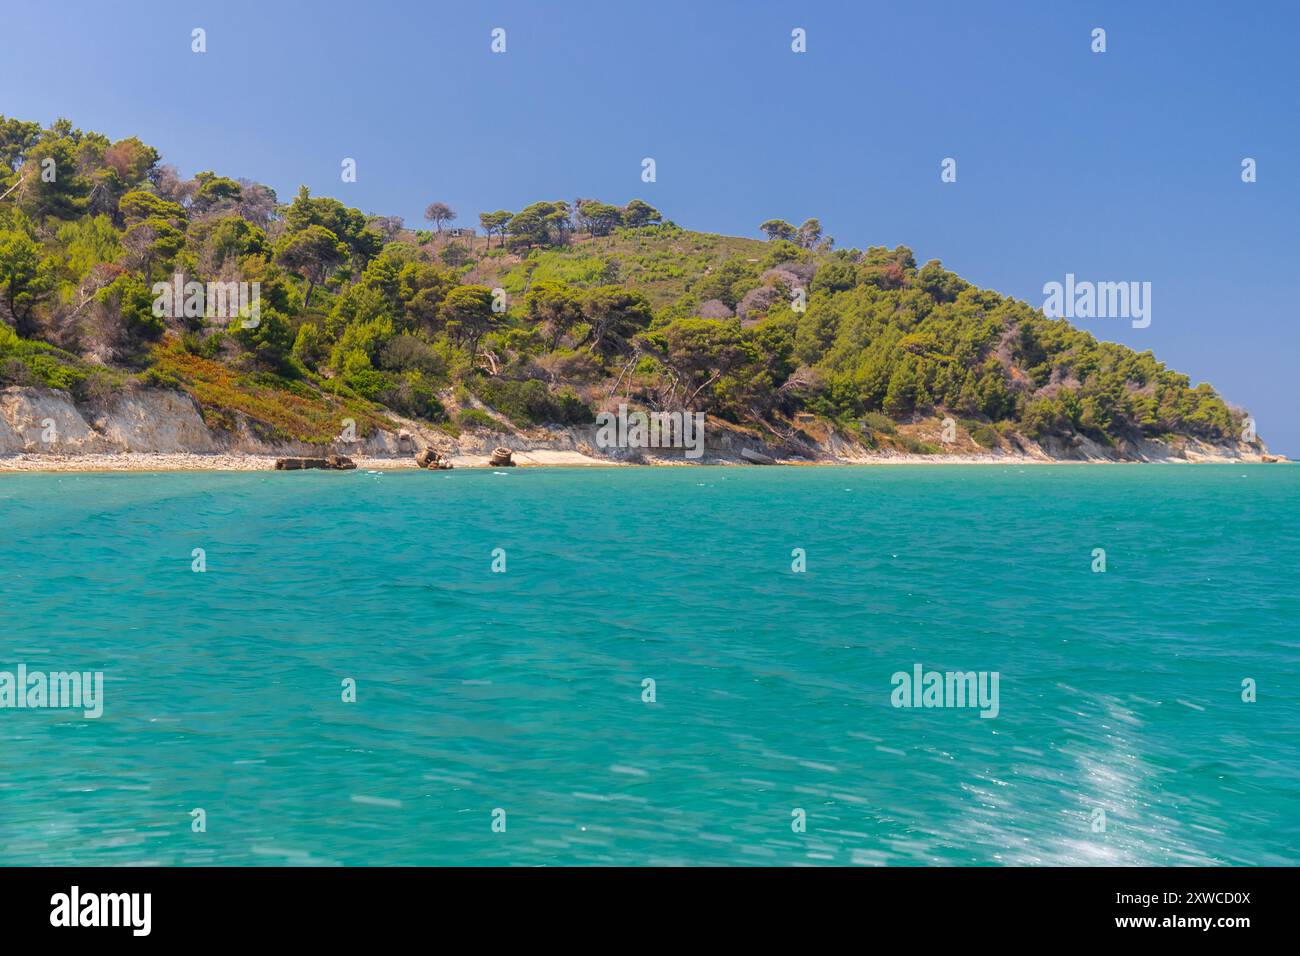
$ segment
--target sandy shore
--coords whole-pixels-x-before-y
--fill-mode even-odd
[[[0,472],[142,472],[165,471],[274,471],[276,457],[260,455],[169,453],[111,453],[107,454],[64,455],[23,454],[0,456]],[[1024,456],[994,455],[967,456],[951,455],[883,455],[825,462],[781,461],[780,466],[841,465],[995,465],[1010,466],[1064,464],[1132,464],[1128,462],[1092,461],[1070,461]],[[579,452],[540,449],[513,453],[516,464],[523,467],[555,466],[574,467],[637,467],[626,463],[585,455]],[[354,457],[357,468],[364,471],[417,470],[413,457]],[[690,462],[680,459],[650,459],[647,463],[654,466],[681,467],[697,464],[761,467],[739,460],[707,459],[701,462]],[[455,468],[491,468],[488,455],[455,455],[450,458]],[[1199,458],[1194,461],[1170,458],[1163,463],[1184,464],[1200,461],[1212,463],[1259,463],[1241,459],[1219,458]]]
[[[179,453],[110,453],[106,454],[61,455],[23,454],[0,457],[0,472],[131,472],[154,471],[255,471],[274,470],[277,456]],[[620,467],[620,463],[591,457],[575,452],[541,450],[515,453],[514,460],[520,466],[581,466]],[[359,470],[416,470],[417,466],[411,456],[391,458],[351,456]],[[456,468],[490,467],[489,456],[460,455],[450,458]]]

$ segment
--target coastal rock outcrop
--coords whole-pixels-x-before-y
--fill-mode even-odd
[[[681,463],[684,457],[680,448],[620,449],[598,442],[598,427],[591,424],[538,426],[503,435],[499,429],[464,429],[454,439],[428,425],[387,412],[392,429],[376,428],[356,441],[316,444],[275,437],[271,429],[236,411],[219,426],[207,422],[196,400],[180,390],[128,388],[98,401],[76,402],[68,392],[40,387],[12,386],[0,389],[0,459],[60,460],[90,455],[156,457],[160,468],[174,467],[176,457],[207,458],[261,458],[268,466],[277,459],[318,459],[325,464],[280,467],[329,467],[327,455],[399,460],[429,469],[447,469],[458,456],[466,463],[508,468],[516,463],[504,440],[527,452],[563,452],[611,462]],[[1128,461],[1286,461],[1258,442],[1210,443],[1190,436],[1169,440],[1133,435],[1105,446],[1086,436],[1048,437],[1036,441],[1014,432],[997,438],[994,445],[981,447],[968,439],[955,447],[936,445],[939,422],[901,424],[902,440],[885,430],[864,442],[861,435],[843,431],[806,414],[797,417],[786,433],[758,435],[754,430],[719,422],[710,424],[700,463],[764,463],[761,458],[849,463],[896,458],[905,453],[902,438],[937,446],[944,453],[930,456],[949,460]]]
[[[105,453],[120,450],[118,444],[93,429],[66,393],[50,389],[10,387],[0,393],[0,416],[6,423],[0,431],[0,452],[7,453],[29,452],[55,454]]]
[[[156,455],[211,455],[228,454],[303,457],[321,457],[328,449],[318,444],[272,438],[266,428],[240,412],[232,413],[228,427],[213,427],[206,422],[197,402],[183,391],[151,388],[127,388],[101,400],[79,403],[66,391],[32,386],[12,386],[0,389],[0,455],[32,454],[57,456],[124,453]],[[398,455],[403,441],[399,432],[373,429],[369,434],[339,449],[350,454],[385,457]]]
[[[98,410],[95,423],[104,439],[121,451],[157,453],[211,453],[219,450],[219,446],[202,417],[194,400],[182,392],[158,390],[143,390],[118,394]]]
[[[426,447],[415,456],[416,465],[420,468],[434,470],[450,470],[453,466],[451,461],[441,455],[431,447]]]
[[[298,470],[313,469],[336,470],[351,470],[357,467],[354,461],[346,456],[332,454],[323,458],[315,457],[285,457],[277,459],[275,463],[275,470]]]

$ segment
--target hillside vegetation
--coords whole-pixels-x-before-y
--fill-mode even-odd
[[[975,287],[934,261],[918,264],[908,248],[836,249],[813,219],[798,228],[775,219],[762,224],[765,241],[684,231],[640,199],[620,206],[594,200],[550,201],[478,215],[480,231],[453,227],[457,213],[438,201],[429,205],[430,228],[412,229],[396,217],[371,215],[303,188],[286,204],[267,186],[206,171],[186,179],[135,137],[115,142],[61,120],[49,126],[0,118],[0,385],[46,385],[90,402],[142,384],[180,388],[197,399],[209,424],[221,428],[238,411],[288,438],[325,443],[347,415],[362,433],[388,424],[388,410],[458,433],[460,429],[583,423],[620,402],[655,410],[693,409],[765,433],[786,434],[795,422],[822,421],[874,445],[897,443],[897,423],[951,415],[973,442],[990,448],[1011,435],[1111,443],[1145,437],[1193,436],[1212,442],[1235,441],[1242,419],[1208,384],[1195,386],[1152,356],[1098,340],[1017,300]],[[182,282],[258,282],[259,322],[157,313],[155,285],[180,275]]]

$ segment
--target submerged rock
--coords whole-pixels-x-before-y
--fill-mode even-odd
[[[769,456],[748,448],[742,448],[740,452],[740,456],[747,461],[754,464],[765,465],[772,465],[776,464],[776,460]]]
[[[307,469],[348,470],[356,468],[356,464],[346,456],[331,454],[324,458],[310,457],[285,457],[276,459],[275,470],[302,470]]]
[[[426,447],[417,454],[414,459],[418,467],[433,470],[450,470],[453,466],[450,460],[443,457],[431,447]]]

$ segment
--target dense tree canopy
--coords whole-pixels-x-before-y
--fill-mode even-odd
[[[949,414],[988,435],[1087,436],[1101,442],[1181,433],[1226,441],[1239,431],[1240,419],[1208,385],[1195,386],[1149,354],[1106,342],[1017,300],[975,287],[933,261],[919,265],[907,247],[835,250],[815,217],[798,227],[777,218],[761,224],[767,243],[684,232],[640,198],[621,206],[589,197],[479,213],[483,238],[442,231],[457,215],[442,202],[425,211],[435,230],[413,232],[396,216],[369,215],[304,187],[286,204],[264,185],[204,170],[187,180],[135,137],[114,141],[61,120],[49,126],[0,118],[0,384],[43,384],[76,389],[150,381],[191,389],[208,407],[256,386],[297,398],[351,396],[453,427],[485,425],[484,405],[513,422],[582,421],[613,400],[656,409],[690,408],[769,430],[805,411],[842,426]],[[261,298],[260,321],[217,325],[200,315],[158,314],[153,285],[178,278],[199,283],[256,283]],[[448,422],[447,405],[460,405],[462,418]]]

